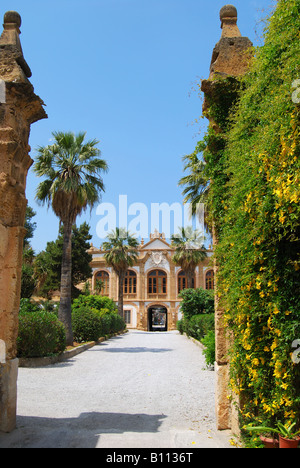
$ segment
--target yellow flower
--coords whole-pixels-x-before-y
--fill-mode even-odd
[[[286,218],[287,217],[282,214],[279,218],[280,223],[283,224],[284,224]]]
[[[290,199],[291,202],[298,203],[298,197],[297,193],[294,193]]]
[[[271,347],[271,351],[272,351],[277,348],[278,344],[278,343],[277,339],[275,339]]]

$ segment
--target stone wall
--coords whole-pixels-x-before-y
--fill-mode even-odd
[[[16,343],[18,334],[18,315],[20,302],[21,276],[25,214],[27,203],[25,194],[27,173],[32,163],[29,153],[30,149],[28,144],[31,124],[39,120],[47,117],[43,107],[43,102],[34,94],[34,90],[28,79],[31,75],[31,71],[24,58],[19,37],[20,33],[21,19],[17,12],[7,12],[4,17],[4,30],[0,38],[0,81],[1,85],[0,106],[0,255],[0,338],[2,345],[2,356],[0,364],[0,430],[8,432],[14,429],[16,414],[16,400],[17,394],[16,385],[18,364]]]
[[[202,81],[201,89],[204,93],[203,113],[208,116],[210,125],[216,133],[221,133],[225,130],[221,128],[217,124],[209,115],[209,110],[210,106],[217,103],[216,99],[220,92],[221,87],[223,83],[222,78],[232,77],[234,84],[235,79],[244,75],[248,69],[251,56],[251,52],[252,42],[246,37],[242,37],[237,24],[237,9],[232,5],[225,5],[220,12],[220,16],[222,32],[221,38],[214,48],[211,62],[209,79]],[[218,266],[215,261],[215,310],[216,318],[215,322],[216,334],[216,361],[215,365],[216,375],[216,408],[217,426],[218,430],[231,429],[234,433],[238,433],[238,422],[237,413],[234,406],[228,398],[229,392],[229,377],[228,338],[223,321],[224,312],[220,304],[218,293],[218,284],[217,280],[218,272]],[[214,250],[218,240],[218,235],[217,231],[214,227],[213,240]]]

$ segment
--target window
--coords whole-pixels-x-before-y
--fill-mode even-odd
[[[123,291],[124,294],[136,295],[137,291],[137,276],[135,272],[130,270],[129,270],[126,275],[124,280]]]
[[[155,270],[148,274],[148,294],[151,295],[166,295],[167,293],[167,274],[163,271],[159,270]]]
[[[109,274],[105,271],[100,271],[96,273],[95,280],[94,290],[100,295],[104,296],[108,296],[109,294]]]
[[[209,290],[214,289],[214,274],[213,270],[211,270],[206,273],[206,289]]]
[[[126,324],[130,324],[131,322],[131,310],[124,310],[124,319]]]
[[[181,271],[178,275],[178,294],[184,289],[186,289],[186,276],[184,272],[185,271]],[[195,275],[192,280],[192,288],[195,288]]]

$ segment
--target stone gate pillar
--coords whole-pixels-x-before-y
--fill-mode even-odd
[[[11,11],[4,14],[4,29],[0,39],[0,432],[10,432],[15,428],[16,416],[17,383],[18,363],[16,346],[18,331],[18,317],[20,301],[21,277],[25,214],[27,203],[25,195],[26,181],[27,174],[32,162],[29,154],[30,148],[28,144],[31,124],[39,120],[47,117],[41,99],[35,95],[33,87],[28,79],[31,75],[31,71],[24,58],[19,36],[20,34],[21,18],[18,13]]]
[[[237,25],[237,9],[232,5],[225,5],[220,12],[220,16],[222,32],[220,41],[216,45],[213,51],[210,69],[209,79],[202,81],[201,89],[204,93],[204,98],[203,111],[208,114],[209,125],[217,134],[224,133],[225,129],[220,128],[219,123],[213,120],[209,113],[209,107],[215,104],[220,105],[220,93],[224,92],[223,81],[221,79],[232,78],[232,86],[236,86],[236,79],[246,73],[250,63],[252,42],[246,37],[243,38]],[[218,266],[215,261],[215,308],[216,348],[216,361],[215,365],[216,375],[216,409],[217,427],[219,430],[230,429],[238,433],[238,428],[237,419],[234,414],[234,409],[227,397],[229,392],[229,376],[228,343],[223,320],[224,312],[220,305],[218,294],[218,283],[217,278]],[[218,233],[213,225],[213,243],[215,248],[218,242]],[[214,147],[210,149],[214,153]]]

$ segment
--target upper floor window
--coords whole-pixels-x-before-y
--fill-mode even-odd
[[[184,271],[181,271],[178,275],[178,294],[184,289],[186,289],[187,285],[186,276]],[[195,288],[195,275],[192,280],[192,288]]]
[[[166,295],[167,293],[167,275],[164,271],[160,270],[155,270],[151,272],[150,272],[148,276],[148,293],[153,295],[154,294]]]
[[[206,274],[206,289],[209,290],[214,289],[214,274],[213,270],[209,270]]]
[[[128,270],[124,280],[123,291],[124,295],[125,294],[135,295],[137,292],[137,276],[135,272],[131,270]]]
[[[105,271],[98,271],[95,276],[95,283],[94,287],[97,293],[104,296],[108,296],[109,294],[109,274]]]

